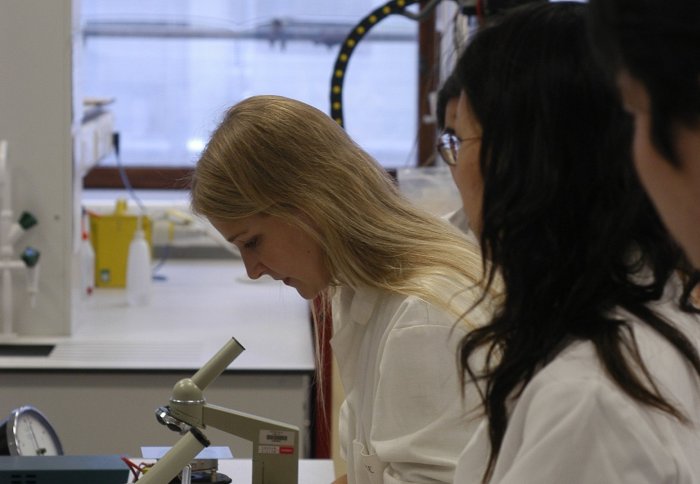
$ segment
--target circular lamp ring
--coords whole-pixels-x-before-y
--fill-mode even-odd
[[[343,108],[342,96],[343,92],[343,83],[349,60],[356,46],[367,33],[378,23],[390,15],[395,14],[402,14],[406,7],[418,2],[420,0],[392,0],[384,5],[377,8],[364,18],[352,29],[343,42],[339,53],[335,62],[331,79],[330,104],[330,115],[340,126],[344,127]]]

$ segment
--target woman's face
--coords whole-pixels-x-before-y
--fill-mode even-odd
[[[618,77],[618,83],[625,108],[633,117],[635,123],[633,146],[635,165],[641,181],[652,199],[662,219],[681,246],[694,266],[700,269],[700,127],[690,128],[679,124],[673,131],[675,146],[681,165],[676,167],[663,157],[653,145],[651,139],[651,124],[650,101],[648,93],[642,84],[623,70]]]
[[[279,217],[268,215],[257,215],[237,220],[220,220],[212,218],[210,222],[222,235],[227,240],[238,247],[244,262],[248,276],[253,280],[267,274],[274,279],[283,281],[286,285],[294,287],[303,298],[311,300],[330,284],[330,275],[324,263],[323,251],[318,243],[308,234],[295,225],[290,224]]]
[[[456,114],[453,128],[456,135],[461,141],[455,166],[451,167],[452,174],[461,196],[464,209],[471,227],[478,236],[481,231],[481,216],[483,192],[483,181],[480,169],[479,162],[481,127],[473,113],[466,96],[463,92],[457,102]]]

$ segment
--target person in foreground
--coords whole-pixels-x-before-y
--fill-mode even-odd
[[[463,53],[456,68],[462,87],[455,127],[457,151],[456,171],[472,194],[463,201],[472,226],[479,235],[483,257],[490,262],[489,277],[502,277],[505,296],[489,323],[468,333],[461,344],[460,356],[466,381],[480,381],[486,417],[461,456],[454,483],[700,483],[700,321],[688,302],[689,272],[680,249],[668,234],[636,176],[629,151],[631,123],[594,59],[586,38],[584,3],[560,2],[516,9],[493,25],[479,31]],[[479,352],[486,352],[486,366],[472,359]],[[477,137],[481,142],[460,142]]]
[[[348,463],[348,475],[337,482],[377,484],[381,483],[452,482],[456,460],[477,424],[464,412],[479,402],[476,390],[462,390],[456,356],[459,339],[486,319],[483,305],[469,311],[482,294],[482,266],[477,247],[468,243],[456,228],[413,207],[400,195],[385,171],[328,116],[301,102],[277,96],[260,96],[246,99],[230,109],[214,133],[195,168],[191,191],[193,211],[207,217],[221,234],[239,248],[249,276],[254,279],[266,274],[295,288],[303,298],[333,299],[334,334],[331,341],[346,395],[340,418],[341,449]],[[320,320],[325,304],[314,305],[316,321]]]
[[[696,0],[590,0],[591,37],[601,58],[616,79],[625,107],[635,119],[634,156],[638,173],[666,224],[684,249],[695,268],[700,268],[700,3]]]

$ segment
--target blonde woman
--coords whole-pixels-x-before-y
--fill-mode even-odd
[[[215,131],[195,169],[192,187],[192,204],[194,211],[208,218],[222,235],[239,248],[249,276],[254,279],[266,274],[295,288],[306,300],[318,297],[333,302],[334,334],[331,341],[346,395],[341,411],[340,426],[341,451],[348,462],[348,474],[337,481],[360,484],[434,482],[451,483],[456,461],[471,435],[477,420],[464,412],[478,401],[475,390],[467,388],[463,399],[455,351],[462,336],[486,319],[484,305],[469,311],[481,297],[482,261],[477,251],[454,227],[413,207],[400,195],[382,168],[331,119],[313,107],[294,100],[273,96],[260,96],[244,100],[229,110]]]

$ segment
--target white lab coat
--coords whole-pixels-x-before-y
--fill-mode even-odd
[[[506,484],[683,484],[700,483],[700,385],[694,371],[667,342],[647,326],[637,321],[633,325],[633,331],[644,361],[660,389],[691,421],[690,425],[682,424],[667,414],[634,401],[617,387],[600,366],[593,345],[588,342],[578,342],[569,346],[531,380],[514,406],[491,483]],[[454,484],[480,484],[489,449],[486,420],[483,421],[458,462]],[[658,310],[690,338],[696,348],[700,348],[700,323],[697,318],[681,313],[668,302],[656,306]],[[625,315],[626,320],[635,321],[633,316]]]
[[[416,298],[393,294],[370,288],[341,288],[334,299],[333,309],[335,332],[331,342],[347,398],[341,407],[340,430],[341,453],[348,463],[348,481],[352,484],[451,483],[458,456],[477,425],[475,411],[467,412],[464,408],[473,409],[479,400],[472,386],[463,401],[456,353],[458,344],[468,327],[462,322],[455,328],[456,318]],[[469,317],[471,321],[483,320],[485,311],[477,310]],[[474,302],[477,292],[467,299]]]

